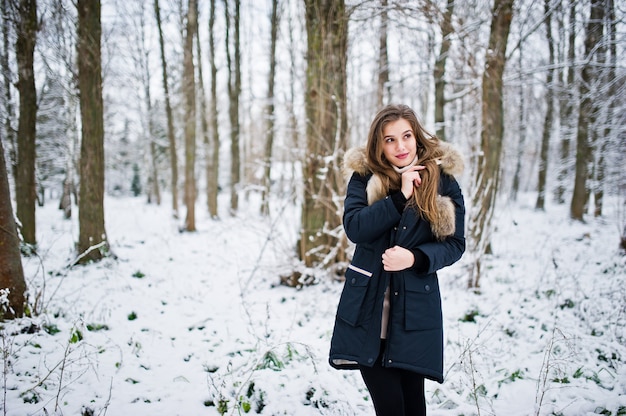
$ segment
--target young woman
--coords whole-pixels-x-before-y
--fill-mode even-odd
[[[408,416],[425,415],[424,377],[443,383],[443,335],[441,301],[436,271],[459,260],[465,249],[464,226],[464,202],[460,188],[453,175],[463,170],[462,157],[451,147],[426,132],[411,109],[403,105],[391,105],[382,109],[373,120],[365,148],[350,149],[345,155],[344,168],[351,175],[345,200],[343,222],[347,236],[356,246],[353,258],[345,275],[345,283],[338,306],[329,359],[331,366],[340,369],[359,369],[370,394],[378,416]]]

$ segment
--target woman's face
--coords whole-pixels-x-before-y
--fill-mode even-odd
[[[387,161],[399,168],[409,165],[415,159],[417,148],[416,138],[409,122],[404,119],[398,119],[387,123],[383,130],[383,153]]]

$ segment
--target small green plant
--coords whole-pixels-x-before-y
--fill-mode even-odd
[[[132,311],[128,316],[128,320],[131,321],[133,321],[137,319],[137,316],[136,312]]]
[[[133,273],[132,277],[140,279],[145,277],[145,274],[139,270],[134,273]]]
[[[555,377],[552,381],[556,383],[563,384],[569,384],[570,382],[568,377],[566,376],[562,377]]]
[[[252,407],[250,403],[246,398],[242,397],[240,397],[239,400],[239,406],[241,410],[243,410],[244,413],[249,413]]]
[[[79,342],[83,339],[83,336],[81,331],[75,328],[74,328],[71,334],[69,342],[72,344],[75,344]]]
[[[258,414],[262,413],[263,410],[266,405],[265,402],[265,393],[262,391],[259,392],[259,397],[257,401],[256,408],[256,413]]]
[[[257,369],[271,369],[276,371],[280,371],[284,368],[284,364],[276,354],[272,350],[268,350],[264,355],[261,363],[258,365]]]
[[[228,400],[222,398],[218,401],[217,410],[220,415],[224,415],[228,410]]]
[[[32,404],[36,404],[40,402],[40,398],[39,395],[32,390],[30,390],[20,395],[24,402],[25,403]]]
[[[56,324],[44,324],[43,327],[44,331],[50,335],[54,335],[60,332],[60,330],[57,326]]]
[[[104,330],[106,331],[110,329],[107,324],[87,324],[86,327],[89,331],[94,332]]]
[[[477,309],[473,309],[473,310],[467,312],[460,320],[460,321],[465,322],[476,322],[476,320],[475,318],[480,315],[479,311]]]

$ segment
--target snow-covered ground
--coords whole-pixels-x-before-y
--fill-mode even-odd
[[[197,204],[197,233],[180,233],[166,201],[161,206],[147,205],[142,198],[108,198],[105,205],[107,234],[116,258],[109,258],[95,265],[68,267],[75,255],[73,248],[78,234],[76,219],[65,221],[53,202],[37,210],[39,257],[22,258],[35,317],[3,324],[1,331],[3,353],[2,415],[240,415],[374,415],[370,399],[358,372],[333,370],[326,362],[334,316],[342,284],[319,274],[318,284],[298,290],[279,285],[279,276],[292,269],[299,214],[293,205],[277,206],[271,218],[259,217],[256,202],[241,201],[241,214],[212,221]],[[426,392],[430,415],[626,415],[626,259],[618,251],[617,206],[607,205],[607,215],[583,224],[568,220],[567,207],[550,205],[545,214],[532,209],[533,195],[527,195],[528,201],[499,205],[493,245],[494,253],[485,266],[479,294],[466,288],[470,255],[440,273],[446,336],[445,383],[427,382]]]

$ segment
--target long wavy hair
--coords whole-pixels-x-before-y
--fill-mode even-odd
[[[388,105],[379,111],[371,124],[368,136],[366,151],[368,165],[371,171],[386,179],[389,190],[399,190],[401,186],[401,175],[394,170],[390,162],[386,160],[383,151],[384,136],[383,132],[386,125],[391,122],[403,119],[409,123],[416,139],[418,160],[417,164],[425,166],[425,169],[420,171],[422,181],[420,186],[415,188],[410,203],[417,207],[417,213],[431,223],[437,222],[439,213],[436,207],[440,170],[437,160],[442,156],[442,151],[439,145],[440,141],[437,137],[426,131],[411,108],[405,105]]]

